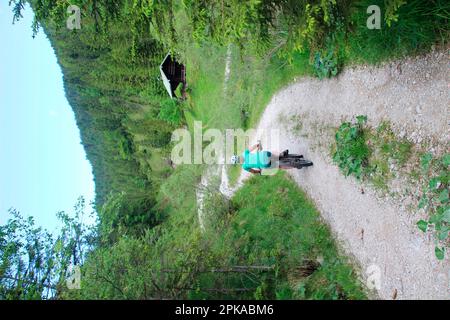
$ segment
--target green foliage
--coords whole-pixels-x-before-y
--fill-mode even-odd
[[[129,135],[121,130],[115,130],[113,131],[105,131],[104,134],[106,142],[111,145],[115,145],[114,149],[117,152],[116,159],[127,160],[131,160],[133,153],[133,143]]]
[[[204,260],[207,255],[200,246],[201,240],[198,233],[191,229],[191,234],[175,232],[169,228],[163,229],[155,228],[139,238],[131,237],[121,237],[117,243],[107,248],[100,248],[91,253],[82,270],[82,289],[77,292],[71,292],[68,298],[85,299],[181,299],[186,298],[188,293],[192,288],[196,274],[204,269]]]
[[[368,159],[370,152],[366,142],[366,137],[364,127],[367,121],[367,116],[356,116],[356,122],[345,122],[340,126],[335,135],[336,149],[333,155],[333,161],[336,163],[346,176],[353,174],[358,179],[360,179],[363,173],[363,168],[368,166]]]
[[[204,217],[206,228],[219,232],[222,226],[222,222],[227,219],[227,215],[233,214],[235,210],[231,201],[224,196],[220,193],[214,192],[209,192],[205,197],[203,201],[203,207]]]
[[[232,273],[212,275],[207,273],[199,274],[197,281],[200,285],[199,290],[190,294],[194,299],[207,298],[294,299],[362,299],[364,295],[351,267],[344,258],[337,254],[333,240],[327,227],[320,222],[319,214],[313,205],[295,185],[281,174],[276,176],[264,179],[252,178],[233,197],[231,202],[213,193],[205,199],[206,232],[203,236],[207,243],[211,257],[216,264],[228,266],[232,265],[253,266],[253,271],[245,275]],[[220,295],[204,291],[205,288],[220,285],[222,289],[246,288],[251,290],[239,293],[225,292]],[[304,296],[296,295],[296,288],[300,286],[305,286]],[[268,268],[264,273],[262,267]],[[323,288],[322,283],[329,284]],[[321,263],[316,261],[323,259]]]
[[[336,135],[336,149],[333,155],[333,159],[346,175],[352,174],[359,179],[363,176],[373,183],[375,187],[386,188],[388,180],[393,176],[389,163],[394,160],[397,166],[402,167],[409,159],[412,152],[412,144],[404,139],[398,139],[394,134],[388,123],[384,122],[375,130],[363,127],[366,121],[366,117],[359,116],[356,123],[345,122],[338,129]],[[423,188],[423,193],[418,205],[419,209],[425,209],[429,214],[428,220],[421,220],[417,222],[417,227],[424,232],[431,230],[435,234],[437,243],[435,252],[438,259],[444,259],[446,248],[448,248],[450,211],[449,202],[449,176],[448,169],[450,156],[446,154],[439,159],[435,159],[431,153],[424,153],[420,159],[421,172],[423,177],[428,177]]]
[[[387,184],[395,175],[394,171],[404,167],[411,157],[412,153],[413,144],[406,139],[397,137],[393,131],[389,122],[384,121],[376,129],[370,128],[366,131],[367,140],[367,144],[371,150],[366,171],[366,176],[375,187],[381,189],[387,189]]]
[[[347,22],[349,30],[345,46],[347,51],[346,60],[350,63],[376,63],[409,55],[416,55],[427,51],[435,44],[445,44],[448,40],[450,29],[449,17],[450,3],[445,0],[435,0],[431,1],[413,0],[404,1],[392,0],[388,1],[382,0],[363,0],[353,2]],[[378,5],[384,17],[380,30],[371,30],[366,27],[367,14],[366,10],[369,5]]]
[[[175,126],[177,126],[181,124],[183,119],[183,114],[181,108],[181,104],[175,100],[171,99],[166,99],[161,102],[161,108],[159,113],[158,118],[167,122]]]
[[[289,53],[289,51],[302,51],[309,50],[313,52],[324,48],[326,38],[332,31],[336,27],[336,23],[342,14],[342,7],[338,5],[336,0],[329,1],[301,1],[297,2],[291,1],[287,1],[282,8],[285,9],[285,17],[289,32],[287,37],[286,48],[289,48],[287,52],[285,49],[284,53]]]
[[[277,53],[279,57],[286,59],[291,63],[295,61],[294,53],[309,51],[313,60],[319,51],[322,58],[326,56],[327,39],[339,33],[335,40],[335,45],[342,54],[342,59],[349,63],[362,62],[376,63],[390,58],[394,58],[413,53],[420,53],[436,43],[446,43],[450,29],[448,19],[450,6],[446,0],[436,0],[429,2],[417,0],[392,0],[330,1],[326,0],[314,1],[294,1],[284,0],[275,2],[261,1],[233,1],[190,1],[184,2],[188,18],[188,26],[192,28],[189,33],[185,27],[178,35],[180,39],[185,37],[183,33],[192,34],[195,41],[199,43],[212,42],[222,45],[233,43],[246,51],[260,55]],[[369,5],[378,5],[384,15],[383,24],[381,30],[369,30],[366,25],[367,15],[366,10]]]
[[[81,290],[68,292],[67,298],[86,299],[258,299],[276,298],[291,299],[361,299],[365,296],[352,268],[343,256],[338,254],[329,230],[320,220],[318,212],[313,205],[299,189],[281,174],[269,179],[251,179],[236,195],[231,202],[212,193],[206,200],[205,209],[217,213],[209,218],[206,233],[199,234],[195,189],[187,187],[198,181],[199,175],[189,166],[179,168],[163,185],[158,205],[169,217],[160,225],[140,236],[123,236],[110,246],[98,248],[90,254],[82,269],[82,279]]]
[[[318,79],[328,78],[332,76],[335,76],[338,72],[337,60],[335,56],[333,51],[328,51],[323,57],[321,52],[316,52],[314,58],[314,68],[315,74],[320,78]]]
[[[385,20],[388,26],[390,27],[393,21],[394,22],[398,22],[398,20],[399,16],[397,12],[399,8],[407,2],[406,0],[385,0]]]
[[[429,220],[420,220],[417,224],[418,228],[424,232],[431,229],[435,236],[437,244],[435,250],[436,257],[440,260],[444,259],[446,249],[448,249],[450,226],[449,184],[450,175],[449,172],[449,154],[445,154],[441,159],[434,159],[430,153],[426,153],[422,155],[420,163],[423,176],[428,176],[429,171],[438,172],[438,174],[431,176],[423,187],[423,193],[419,203],[419,209],[425,209],[429,214]]]
[[[160,174],[154,174],[148,164],[150,154],[160,154],[158,149],[164,149],[169,141],[170,126],[161,131],[162,123],[174,125],[180,121],[180,111],[159,103],[165,95],[158,77],[158,67],[166,48],[177,49],[184,55],[192,42],[191,35],[200,43],[237,44],[242,57],[247,52],[258,52],[258,57],[266,55],[261,61],[247,60],[240,71],[251,65],[250,73],[237,80],[234,92],[242,92],[241,88],[247,88],[247,94],[233,94],[229,109],[236,109],[229,122],[236,127],[238,117],[246,127],[254,124],[273,91],[299,74],[311,73],[312,68],[306,66],[304,53],[313,55],[317,52],[316,67],[319,75],[334,75],[344,59],[358,60],[353,45],[385,46],[382,51],[365,47],[363,51],[378,58],[392,55],[393,48],[407,44],[407,49],[426,46],[445,36],[449,28],[444,18],[449,7],[445,2],[437,1],[426,7],[416,0],[396,8],[399,19],[391,25],[389,32],[382,30],[387,39],[379,38],[379,32],[365,28],[366,11],[358,7],[356,16],[349,15],[352,2],[324,1],[201,1],[135,2],[131,1],[105,2],[76,1],[83,11],[83,28],[72,33],[64,28],[68,1],[46,1],[31,2],[36,15],[35,29],[41,26],[51,39],[63,70],[67,96],[74,109],[88,158],[92,164],[96,183],[96,203],[100,206],[111,192],[132,194],[145,191],[150,197],[153,184],[161,179]],[[20,17],[24,1],[14,0],[11,4],[16,18]],[[143,189],[133,182],[136,175],[148,181]],[[196,106],[202,104],[197,95],[192,95]],[[213,81],[208,73],[206,77],[210,83],[205,89],[210,89]],[[286,67],[287,59],[294,67]],[[145,121],[138,120],[144,113]],[[202,101],[211,106],[211,101]],[[364,57],[365,62],[372,57]]]
[[[139,216],[146,214],[156,214],[150,210],[156,193],[154,183],[160,180],[160,174],[153,173],[148,164],[152,153],[165,156],[163,151],[170,141],[170,135],[173,128],[171,123],[157,119],[161,107],[159,102],[167,97],[159,78],[159,65],[165,53],[161,44],[148,31],[149,21],[146,17],[151,14],[152,19],[158,17],[158,5],[143,4],[134,3],[128,7],[128,1],[109,3],[105,2],[77,1],[82,11],[82,29],[72,32],[65,28],[66,10],[69,5],[68,1],[46,1],[32,2],[37,21],[37,26],[42,28],[48,36],[58,57],[64,76],[66,96],[74,111],[88,159],[92,164],[96,187],[96,204],[99,210],[107,200],[110,193],[120,194],[125,193],[132,209],[128,218],[137,211]],[[159,220],[155,217],[149,220]],[[128,15],[131,11],[134,15]]]
[[[264,290],[263,298],[302,299],[360,299],[365,297],[354,275],[352,269],[345,259],[337,253],[336,248],[329,230],[320,220],[318,211],[304,193],[298,189],[295,183],[285,178],[283,174],[262,179],[257,177],[250,179],[246,186],[238,191],[233,200],[233,207],[236,211],[230,218],[228,233],[220,243],[231,247],[227,249],[231,252],[242,252],[240,259],[244,259],[246,264],[275,265],[277,272],[273,284]]]
[[[74,207],[75,213],[71,215],[61,212],[56,215],[62,225],[56,236],[41,228],[36,226],[33,217],[25,218],[16,210],[9,210],[10,217],[7,222],[0,226],[0,299],[15,300],[45,299],[61,297],[66,289],[66,273],[70,266],[79,266],[84,263],[88,252],[93,248],[97,241],[94,227],[86,225],[82,221],[86,218],[84,198],[80,198]]]
[[[413,144],[406,139],[397,137],[393,131],[389,122],[383,122],[376,128],[372,128],[365,125],[367,120],[366,116],[358,116],[355,123],[345,122],[337,129],[332,155],[334,161],[346,175],[352,174],[358,179],[364,178],[374,186],[379,189],[386,190],[388,183],[395,175],[395,171],[405,166],[410,159],[412,154]]]
[[[337,21],[342,19],[345,6],[334,0],[330,1],[297,1],[285,0],[272,2],[268,1],[242,1],[229,0],[225,1],[184,1],[181,12],[176,12],[181,16],[186,16],[187,21],[177,34],[181,43],[186,38],[186,34],[192,35],[193,40],[199,43],[212,42],[221,46],[233,43],[240,49],[248,54],[256,54],[260,56],[267,54],[272,55],[276,53],[283,60],[287,59],[290,63],[294,63],[296,54],[309,51],[314,52],[323,48],[326,37],[336,26]],[[186,39],[185,44],[190,42]]]
[[[9,210],[11,216],[7,223],[0,227],[0,298],[13,300],[18,299],[40,299],[47,296],[46,292],[51,282],[51,271],[54,265],[52,248],[53,242],[49,233],[35,226],[33,218],[24,219],[16,210]]]
[[[448,38],[448,5],[446,1],[388,1],[384,19],[390,26],[379,31],[366,29],[367,4],[384,4],[384,0],[364,1],[289,0],[273,1],[192,1],[69,1],[82,7],[83,16],[82,29],[70,33],[64,28],[68,1],[31,1],[36,17],[33,27],[35,33],[41,26],[52,42],[63,71],[67,97],[74,110],[88,158],[93,165],[100,222],[98,228],[100,242],[83,267],[83,290],[74,292],[61,292],[61,297],[78,298],[146,299],[154,298],[259,298],[341,299],[364,297],[351,268],[337,252],[327,228],[320,223],[315,209],[293,184],[279,176],[272,180],[251,180],[231,202],[216,195],[206,199],[210,230],[203,238],[199,236],[195,190],[202,168],[193,166],[155,172],[151,164],[166,157],[172,130],[183,122],[183,112],[187,123],[195,118],[203,121],[208,126],[221,128],[250,127],[255,124],[274,91],[298,76],[316,72],[319,77],[335,76],[343,63],[374,62],[408,53],[416,53]],[[400,164],[408,160],[410,149],[409,143],[379,135],[376,153],[366,144],[369,138],[376,142],[378,138],[366,136],[365,117],[357,117],[357,123],[343,124],[336,135],[337,146],[334,158],[344,172],[358,176],[379,171],[383,179],[388,175],[378,154],[393,158]],[[159,65],[168,48],[186,58],[191,92],[189,111],[168,100],[159,79]],[[6,296],[42,297],[42,285],[27,288],[26,294],[16,290],[26,282],[6,282]],[[224,45],[231,45],[233,62],[226,96],[223,89]],[[55,248],[66,261],[72,247],[71,236],[61,238]],[[441,190],[429,201],[448,205],[448,194]],[[12,0],[15,21],[20,17],[25,1]],[[264,271],[232,269],[236,265],[269,267]],[[437,223],[431,218],[418,225],[425,230]],[[448,208],[438,215],[438,223],[448,221]],[[445,250],[437,247],[436,254],[440,258]],[[42,283],[41,279],[31,278],[31,283]],[[60,216],[67,222],[73,221],[65,216]]]
[[[341,16],[337,16],[332,19],[333,23],[329,30],[324,37],[322,44],[315,49],[315,51],[310,51],[314,54],[312,62],[314,67],[315,74],[321,79],[336,76],[342,67],[346,57],[345,47],[346,37],[344,18]]]
[[[255,0],[245,1],[227,0],[229,1],[206,1],[188,0],[183,2],[192,27],[192,36],[196,41],[201,42],[211,40],[218,44],[223,45],[233,42],[242,45],[249,35],[254,35],[253,39],[257,39],[258,45],[262,45],[267,39],[269,35],[268,31],[275,14],[278,4],[273,2]]]
[[[119,241],[109,248],[100,248],[91,254],[82,271],[82,290],[71,294],[70,298],[85,299],[181,299],[186,298],[188,293],[193,287],[197,273],[205,270],[204,262],[207,252],[202,251],[200,235],[192,229],[190,234],[177,232],[173,230],[154,228],[141,238],[127,237],[121,237]]]
[[[155,226],[161,222],[162,218],[154,208],[155,203],[144,194],[133,194],[129,195],[124,192],[119,194],[110,194],[107,200],[102,206],[99,212],[100,219],[99,234],[104,244],[109,244],[117,242],[120,237],[125,236],[139,236],[144,234],[146,230]]]

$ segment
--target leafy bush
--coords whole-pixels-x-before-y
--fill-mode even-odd
[[[121,193],[111,193],[99,211],[100,222],[98,231],[103,244],[111,244],[117,242],[123,235],[132,236],[142,236],[147,229],[154,227],[162,221],[162,216],[154,209],[155,201],[145,194],[129,194],[123,192]]]
[[[321,79],[326,78],[337,75],[338,71],[337,60],[335,56],[334,57],[334,52],[330,50],[324,54],[320,52],[316,52],[314,58],[314,71],[317,76]]]
[[[84,198],[80,197],[75,204],[73,213],[57,212],[56,217],[59,223],[58,229],[51,233],[36,224],[34,218],[30,216],[26,218],[23,214],[13,209],[9,210],[8,220],[0,225],[0,300],[36,300],[61,298],[61,294],[66,290],[66,279],[72,266],[83,264],[97,243],[97,239],[95,226],[86,224],[86,218],[94,219],[94,212],[88,212]]]
[[[119,299],[123,300],[168,299],[186,299],[191,288],[196,286],[195,279],[200,270],[209,270],[212,266],[203,266],[203,261],[207,254],[199,245],[201,242],[197,232],[193,230],[189,233],[182,234],[168,231],[168,229],[154,228],[141,237],[122,237],[110,247],[99,247],[91,253],[82,268],[81,290],[70,290],[68,299]],[[184,231],[190,226],[182,226]]]
[[[132,159],[132,156],[134,152],[134,148],[133,144],[132,139],[126,130],[122,128],[112,131],[106,131],[103,133],[106,141],[111,144],[115,145],[115,148],[117,153],[114,158],[117,159],[128,160]]]
[[[364,128],[368,118],[364,116],[358,116],[356,122],[344,122],[336,132],[336,149],[333,155],[333,160],[340,168],[346,176],[352,174],[358,179],[364,176],[376,187],[387,188],[387,180],[393,176],[389,164],[392,160],[399,166],[404,166],[409,159],[412,152],[412,144],[406,139],[398,139],[394,134],[388,123],[384,122],[375,130]],[[436,257],[440,260],[444,259],[446,249],[449,245],[450,219],[449,190],[449,179],[450,153],[439,159],[434,159],[431,153],[425,153],[420,160],[420,165],[423,177],[430,177],[423,188],[423,194],[419,203],[419,209],[425,209],[431,214],[427,220],[421,220],[417,222],[418,228],[424,232],[431,230],[436,234],[436,244],[435,251]]]
[[[275,2],[252,0],[245,1],[191,0],[186,0],[184,3],[186,12],[192,26],[192,37],[200,43],[206,40],[212,40],[216,43],[223,45],[234,42],[242,46],[248,41],[250,35],[254,36],[255,44],[259,46],[264,44],[269,37],[269,28],[276,15],[279,4]]]
[[[183,115],[181,110],[180,105],[176,100],[170,99],[166,99],[161,102],[161,108],[159,113],[158,116],[159,119],[170,123],[170,124],[177,125],[181,124]]]
[[[337,25],[343,15],[342,11],[343,7],[334,0],[330,1],[319,1],[313,4],[313,1],[291,2],[284,3],[282,7],[283,13],[282,19],[285,23],[285,27],[288,31],[286,41],[286,45],[280,50],[279,55],[284,57],[292,61],[294,52],[301,52],[308,51],[312,53],[322,50],[326,47],[327,36],[331,35],[332,32],[337,29]]]
[[[447,154],[440,159],[433,159],[432,154],[426,153],[421,157],[421,168],[423,173],[428,172],[432,167],[439,173],[428,180],[423,190],[423,194],[419,204],[419,209],[423,208],[430,212],[430,217],[428,221],[420,220],[417,224],[418,228],[425,233],[429,228],[435,232],[437,244],[435,250],[435,255],[439,260],[443,260],[445,255],[445,250],[449,243],[450,219],[449,190],[449,179],[450,175],[448,169],[450,165],[450,154]]]
[[[206,228],[210,228],[219,232],[223,222],[228,214],[232,214],[234,211],[234,209],[231,202],[223,195],[220,193],[214,192],[206,195],[204,199],[203,205],[203,209],[205,221]]]
[[[333,16],[333,22],[332,27],[324,37],[323,44],[314,53],[313,61],[312,62],[315,74],[321,79],[327,77],[336,76],[345,60],[346,56],[345,46],[346,36],[345,21],[343,17],[339,16]]]
[[[367,165],[370,152],[367,144],[364,130],[364,126],[367,121],[367,117],[361,115],[356,117],[356,122],[344,122],[339,128],[335,135],[336,145],[336,149],[333,155],[333,161],[336,163],[346,176],[354,174],[357,179],[361,178],[363,171],[363,167]]]

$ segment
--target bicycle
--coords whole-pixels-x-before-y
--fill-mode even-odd
[[[288,154],[286,155],[280,155],[279,164],[280,168],[287,168],[285,169],[292,168],[301,169],[305,167],[308,167],[313,166],[313,162],[308,160],[305,160],[303,156],[302,155],[292,154]]]
[[[262,151],[261,141],[258,141],[255,145],[246,150],[242,156],[237,155],[233,155],[230,160],[233,165],[242,164],[243,169],[253,174],[261,174],[263,169],[275,168],[286,169],[294,169],[292,168],[301,169],[307,167],[313,166],[313,162],[308,160],[304,159],[303,155],[293,154],[289,154],[288,149],[279,154],[268,152],[270,151]],[[257,150],[256,155],[253,153]],[[264,158],[264,161],[260,160]]]
[[[279,156],[279,161],[278,163],[280,168],[284,169],[288,169],[292,168],[301,169],[305,167],[308,167],[313,166],[313,162],[308,160],[305,160],[303,155],[295,154],[289,154],[288,150],[283,151]],[[258,150],[262,151],[262,146],[260,140],[257,141]]]

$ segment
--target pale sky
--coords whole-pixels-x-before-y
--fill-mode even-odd
[[[72,208],[79,196],[84,196],[88,202],[94,199],[94,186],[91,166],[80,143],[80,134],[75,122],[74,114],[66,99],[63,87],[62,74],[49,40],[41,30],[33,40],[31,26],[33,14],[29,7],[24,13],[24,18],[12,26],[12,14],[7,1],[0,1],[0,225],[7,220],[9,208],[14,207],[26,216],[33,215],[37,223],[50,230],[54,230],[57,226],[55,214],[59,211],[72,212]]]

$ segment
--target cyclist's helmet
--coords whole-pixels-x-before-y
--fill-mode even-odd
[[[237,155],[233,155],[230,160],[232,164],[238,164],[239,162],[239,156]]]

